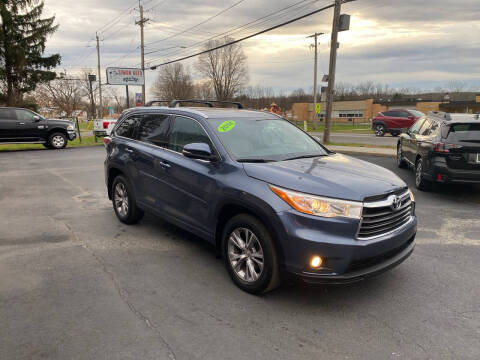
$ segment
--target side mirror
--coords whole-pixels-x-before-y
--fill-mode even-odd
[[[38,122],[42,120],[41,119],[40,116],[36,115],[33,116],[34,122]]]
[[[213,154],[211,149],[209,145],[205,143],[192,143],[185,145],[182,152],[185,157],[189,157],[190,158],[203,160],[210,161],[217,159],[217,157]]]

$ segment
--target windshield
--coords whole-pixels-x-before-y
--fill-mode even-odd
[[[234,118],[230,120],[222,119],[208,119],[221,141],[233,158],[238,161],[278,161],[301,157],[310,157],[327,155],[327,151],[318,143],[295,126],[285,120],[275,119]]]
[[[425,115],[425,114],[419,111],[415,110],[409,110],[410,112],[411,113],[417,117],[421,117]]]

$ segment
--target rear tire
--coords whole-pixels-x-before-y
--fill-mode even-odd
[[[222,252],[227,270],[232,280],[240,289],[253,294],[258,294],[265,293],[274,289],[280,285],[279,262],[277,252],[271,236],[266,227],[256,218],[247,214],[241,214],[230,219],[223,230],[222,239]]]
[[[376,124],[374,127],[374,131],[375,135],[381,137],[385,135],[386,131],[385,125],[381,124]]]
[[[402,146],[401,144],[398,144],[397,149],[397,156],[396,160],[397,164],[398,167],[404,169],[402,168],[407,168],[408,165],[407,164],[405,160],[403,159]]]
[[[430,189],[431,185],[432,185],[431,182],[425,179],[423,173],[423,162],[421,158],[419,158],[416,163],[415,168],[415,184],[417,189],[424,191]]]
[[[50,135],[47,146],[47,148],[52,149],[62,149],[66,147],[67,143],[67,138],[65,134],[58,132]]]
[[[132,186],[126,177],[122,175],[118,175],[113,181],[111,190],[112,196],[112,204],[117,218],[122,222],[126,224],[133,224],[139,221],[143,217],[144,213],[141,209],[138,208]]]

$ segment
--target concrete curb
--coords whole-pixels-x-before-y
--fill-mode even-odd
[[[355,155],[368,155],[377,156],[392,157],[396,157],[396,153],[395,149],[381,148],[356,147],[344,146],[327,146],[327,148],[333,151],[344,154]]]

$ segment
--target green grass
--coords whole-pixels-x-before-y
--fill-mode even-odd
[[[44,146],[40,144],[7,144],[3,145],[0,145],[0,151],[28,150],[42,149],[46,150]],[[66,148],[75,147],[94,146],[99,145],[103,145],[103,139],[101,138],[98,139],[98,142],[95,143],[94,136],[90,136],[86,137],[82,137],[82,141],[80,144],[78,137],[73,141],[69,141]]]
[[[355,147],[374,148],[394,149],[396,149],[396,146],[384,145],[363,144],[356,143],[336,142],[329,142],[325,145],[340,146]]]
[[[362,124],[354,125],[349,123],[347,124],[332,124],[331,128],[331,132],[351,132],[363,134],[364,133],[373,133],[371,129],[371,124]],[[307,132],[324,132],[325,124],[318,124],[316,131],[313,127],[313,124],[309,123],[307,125]],[[297,122],[297,126],[304,130],[303,122]]]

